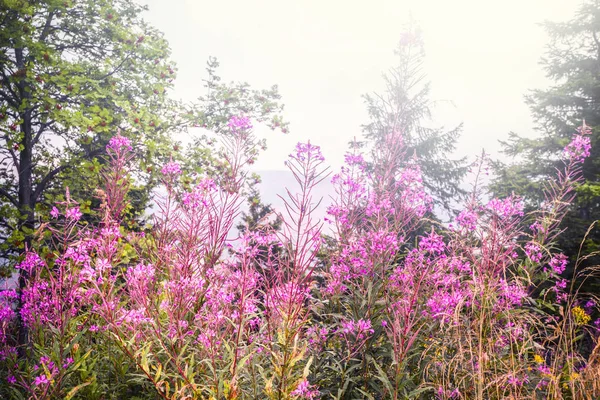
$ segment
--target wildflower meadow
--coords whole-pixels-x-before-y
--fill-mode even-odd
[[[218,144],[219,173],[185,180],[186,168],[172,160],[161,167],[161,190],[153,192],[154,211],[150,230],[128,230],[122,217],[130,205],[130,188],[135,185],[134,162],[138,155],[137,144],[116,131],[106,148],[106,163],[102,171],[103,186],[88,195],[98,201],[98,222],[83,221],[80,206],[67,191],[35,233],[32,245],[19,260],[22,288],[0,292],[0,398],[13,399],[590,399],[600,399],[599,295],[581,290],[581,283],[598,273],[597,267],[580,265],[591,254],[582,252],[574,266],[554,244],[564,232],[558,227],[582,178],[581,165],[590,153],[589,128],[583,123],[562,153],[562,166],[545,185],[543,207],[525,214],[523,200],[515,195],[504,198],[486,198],[483,183],[485,157],[472,165],[473,187],[458,215],[445,225],[428,217],[434,204],[424,187],[417,157],[407,152],[401,127],[387,134],[373,151],[351,145],[340,171],[330,171],[317,143],[299,143],[285,164],[295,179],[281,195],[286,207],[266,216],[260,225],[241,234],[234,228],[240,214],[251,165],[258,156],[260,144],[246,115],[231,116]],[[336,190],[323,220],[313,214],[321,199],[314,196],[314,186],[328,179]],[[572,268],[574,279],[565,279],[565,269]],[[280,219],[279,228],[268,223]]]

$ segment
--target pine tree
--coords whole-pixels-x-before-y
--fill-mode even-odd
[[[362,127],[366,138],[374,147],[379,146],[388,133],[399,130],[403,134],[408,153],[416,155],[423,175],[424,184],[436,205],[448,211],[452,209],[454,201],[458,201],[465,192],[459,186],[466,172],[465,159],[451,160],[447,155],[453,151],[463,125],[447,131],[442,128],[432,128],[427,126],[432,116],[432,103],[429,99],[430,85],[425,79],[423,69],[425,57],[423,38],[419,29],[411,24],[403,34],[395,51],[399,64],[392,68],[384,77],[386,87],[383,93],[366,94],[364,98],[371,121]]]
[[[592,128],[592,146],[591,155],[583,165],[584,182],[577,188],[577,196],[562,224],[565,234],[561,235],[557,245],[574,261],[580,252],[580,244],[584,241],[583,255],[599,249],[600,241],[600,231],[595,227],[585,239],[586,232],[592,223],[600,218],[600,0],[588,0],[581,5],[574,18],[566,23],[546,22],[544,25],[550,37],[550,42],[545,55],[541,61],[548,77],[555,83],[547,89],[533,91],[526,97],[540,136],[531,140],[511,132],[508,141],[503,142],[504,152],[514,158],[514,163],[507,165],[498,163],[496,167],[497,177],[491,188],[495,195],[504,196],[512,192],[523,195],[529,208],[535,210],[543,204],[542,188],[545,182],[555,176],[555,170],[562,165],[561,154],[577,128],[584,122]]]

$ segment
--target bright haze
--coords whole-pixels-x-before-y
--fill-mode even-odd
[[[412,20],[422,29],[425,43],[427,77],[432,86],[430,99],[436,101],[433,124],[451,128],[462,122],[464,129],[456,153],[474,158],[483,148],[494,157],[500,156],[498,140],[505,139],[510,130],[529,136],[535,135],[531,118],[523,97],[530,89],[549,86],[539,62],[549,38],[539,24],[545,20],[562,21],[570,19],[579,5],[580,0],[515,0],[493,1],[471,0],[378,0],[368,1],[306,0],[302,1],[258,0],[249,1],[141,0],[149,6],[148,21],[164,33],[173,50],[173,59],[178,63],[178,76],[173,96],[179,99],[192,100],[202,93],[205,63],[209,56],[216,56],[222,64],[219,73],[225,81],[246,81],[256,89],[278,84],[285,107],[284,117],[291,123],[289,135],[258,129],[258,133],[267,137],[269,148],[255,164],[259,172],[284,170],[283,162],[298,141],[308,141],[321,146],[328,163],[337,171],[349,141],[362,135],[360,126],[368,121],[361,94],[383,90],[382,74],[396,63],[393,51],[407,22]],[[280,190],[284,182],[265,182],[267,193]]]

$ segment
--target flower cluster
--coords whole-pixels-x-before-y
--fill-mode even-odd
[[[161,172],[164,176],[175,177],[181,174],[182,172],[179,163],[172,161],[170,161],[162,167]]]
[[[249,117],[243,116],[233,116],[229,119],[228,123],[228,127],[232,130],[231,131],[235,133],[249,130],[253,128],[252,124]]]
[[[295,150],[295,155],[290,155],[290,158],[293,158],[299,161],[306,161],[311,159],[318,161],[324,161],[324,158],[321,152],[320,146],[313,145],[310,142],[306,143],[297,143]]]
[[[575,135],[570,143],[565,147],[564,152],[567,157],[575,161],[580,163],[584,161],[590,155],[591,147],[591,142],[590,138],[585,136],[579,135]]]
[[[124,150],[125,151],[132,151],[131,141],[127,138],[119,134],[112,137],[105,149],[109,152],[111,151],[115,153],[119,153]]]
[[[523,210],[523,203],[521,199],[515,196],[511,196],[504,199],[493,199],[487,204],[487,208],[499,216],[505,219],[516,217],[521,217],[524,215]]]

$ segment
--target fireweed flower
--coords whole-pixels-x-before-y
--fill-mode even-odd
[[[166,164],[165,164],[161,170],[161,172],[164,176],[168,176],[175,177],[181,174],[182,172],[180,166],[177,162],[176,162],[171,161]]]
[[[590,154],[591,147],[591,143],[590,138],[585,136],[575,135],[570,143],[565,147],[564,152],[567,157],[575,161],[580,163],[584,161]]]
[[[251,123],[250,118],[243,116],[233,116],[229,119],[228,126],[234,133],[236,133],[242,131],[249,130],[253,128],[252,124]]]
[[[511,307],[521,305],[524,299],[527,295],[527,292],[525,288],[517,282],[511,283],[506,282],[504,279],[500,279],[500,293],[501,297],[504,301],[499,302],[497,306],[502,307],[508,306],[510,309]]]
[[[208,201],[211,194],[212,193],[217,191],[217,187],[214,181],[209,178],[204,179],[189,192],[185,192],[182,196],[182,203],[187,207],[191,209],[195,209],[208,206]]]
[[[37,376],[34,380],[34,385],[38,386],[50,383],[46,375],[39,375],[41,376]]]
[[[493,199],[488,203],[486,207],[491,211],[505,219],[510,218],[517,217],[521,217],[524,215],[523,210],[524,206],[521,199],[513,195],[504,199]]]
[[[472,231],[476,229],[478,217],[476,212],[472,210],[466,209],[461,211],[457,217],[456,222],[458,226],[468,231]]]
[[[353,166],[357,166],[360,171],[364,171],[366,167],[366,163],[362,155],[358,154],[346,153],[344,157],[345,163],[347,165],[351,167]]]
[[[445,251],[445,245],[443,241],[443,237],[437,234],[432,230],[428,236],[422,238],[419,243],[419,248],[424,251],[426,251],[430,253],[439,255]]]
[[[65,215],[67,219],[74,221],[79,221],[80,217],[81,219],[82,214],[79,208],[80,207],[73,207],[68,209],[67,208]]]
[[[35,270],[44,265],[44,263],[37,253],[33,252],[27,252],[24,260],[16,266],[17,269],[21,269],[31,274]]]
[[[567,285],[567,280],[565,279],[560,279],[555,282],[555,284],[553,288],[552,288],[556,294],[557,301],[560,302],[564,302],[566,301],[568,296],[565,292]]]
[[[396,210],[389,198],[385,197],[380,199],[375,194],[371,194],[365,211],[366,215],[370,217],[376,215],[395,214]]]
[[[512,374],[510,374],[507,380],[507,383],[511,386],[515,387],[519,387],[528,382],[528,377],[526,376],[520,378]]]
[[[321,153],[320,146],[313,145],[309,143],[297,143],[295,150],[296,154],[290,154],[290,157],[299,161],[305,161],[309,159],[314,160],[321,161],[325,160]]]
[[[59,217],[60,213],[60,212],[57,207],[53,206],[52,210],[50,212],[51,217],[55,219]]]
[[[451,290],[447,292],[437,291],[426,303],[431,316],[435,319],[439,319],[445,322],[450,316],[454,314],[456,307],[463,302],[466,296],[460,289],[455,290]]]
[[[7,344],[7,333],[5,329],[15,320],[16,314],[13,308],[12,304],[18,298],[16,291],[12,290],[6,290],[4,291],[0,291],[0,349],[2,349],[3,346]],[[3,360],[4,356],[3,352],[0,350],[0,360],[1,361]]]
[[[109,143],[106,147],[107,151],[111,150],[114,152],[120,152],[122,148],[128,151],[132,151],[131,143],[129,139],[119,134],[115,136],[114,136],[110,139]]]
[[[440,386],[437,391],[438,399],[456,399],[460,397],[460,392],[458,388],[456,388],[452,390],[446,390],[442,387]]]
[[[594,312],[594,307],[595,309],[596,304],[594,300],[588,300],[583,306],[586,312],[586,313],[591,314]]]
[[[319,395],[319,391],[315,389],[313,385],[310,384],[308,380],[305,377],[298,385],[295,390],[290,394],[293,396],[297,396],[304,399],[312,399]]]
[[[353,335],[359,340],[366,339],[374,333],[374,329],[372,327],[371,320],[365,320],[361,319],[357,321],[347,320],[342,322],[340,330],[338,332],[340,335],[345,336]]]
[[[332,185],[341,186],[346,193],[361,196],[366,193],[366,188],[363,182],[350,174],[346,168],[342,167],[342,173],[334,175],[331,180]]]
[[[535,221],[534,223],[529,226],[530,229],[534,235],[539,233],[544,235],[547,234],[547,228],[544,227],[539,221]]]
[[[73,358],[69,357],[68,356],[65,360],[65,362],[63,364],[63,369],[67,369],[74,361]]]
[[[563,273],[566,268],[568,261],[567,256],[561,253],[552,257],[549,264],[553,272],[559,275]],[[546,268],[544,268],[544,273],[546,270]]]
[[[309,339],[309,343],[317,345],[318,344],[322,344],[326,342],[329,331],[327,327],[320,327],[315,325],[307,329],[306,335]]]
[[[539,263],[542,259],[543,258],[543,254],[539,244],[538,244],[534,242],[530,242],[525,245],[525,250],[524,248],[525,253],[530,260],[535,263]]]

